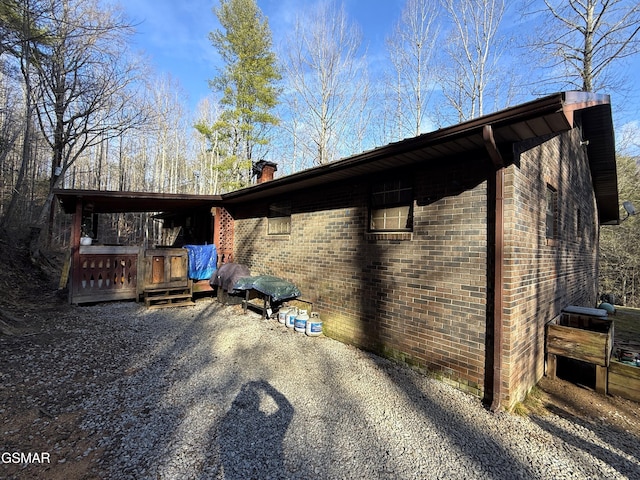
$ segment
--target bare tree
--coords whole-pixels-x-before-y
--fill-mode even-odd
[[[5,206],[6,199],[14,198],[16,189],[13,179],[16,168],[15,161],[15,147],[18,143],[21,133],[21,129],[24,123],[22,116],[22,105],[15,99],[20,97],[20,92],[9,79],[7,75],[0,71],[0,219],[0,223],[5,226],[5,214],[8,203]]]
[[[278,108],[281,113],[280,117],[281,121],[274,137],[274,146],[276,151],[280,152],[277,162],[278,166],[280,172],[286,172],[290,173],[295,172],[313,165],[312,158],[314,158],[309,155],[305,158],[306,150],[299,146],[300,139],[304,138],[304,130],[302,120],[296,113],[300,111],[299,104],[299,98],[295,92],[287,91],[282,95],[282,101]]]
[[[37,94],[37,111],[40,128],[52,151],[49,190],[37,222],[39,228],[49,223],[46,218],[50,215],[54,188],[59,185],[66,172],[85,150],[109,138],[117,136],[141,120],[140,112],[131,100],[133,94],[130,89],[136,79],[135,65],[127,54],[125,40],[132,30],[119,11],[102,9],[96,0],[55,0],[50,3],[49,19],[44,26],[49,34],[49,42],[39,53],[36,65],[39,80]]]
[[[612,67],[622,60],[640,52],[640,3],[634,0],[544,0],[544,7],[538,1],[528,3],[528,14],[537,20],[535,34],[528,43],[542,56],[540,62],[544,68],[544,84],[559,85],[563,88],[568,85],[579,90],[596,92],[619,87],[621,80],[618,73],[612,73]]]
[[[204,188],[202,193],[211,194],[215,194],[222,193],[220,189],[222,172],[221,171],[222,152],[223,148],[220,130],[210,127],[216,124],[220,116],[221,112],[220,108],[214,100],[210,97],[206,97],[197,104],[197,119],[195,126],[197,133],[195,139],[197,146],[196,162],[199,166],[200,179]]]
[[[640,306],[640,247],[637,241],[640,230],[640,218],[634,216],[615,226],[602,226],[600,242],[600,292],[607,294],[614,294],[626,304],[635,307]],[[621,199],[632,202],[637,208],[640,204],[640,191],[638,187],[640,183],[640,172],[636,158],[628,156],[617,156],[618,186]]]
[[[417,136],[423,131],[427,106],[433,89],[434,67],[432,61],[439,38],[439,3],[435,0],[407,0],[401,18],[396,24],[392,34],[387,40],[387,48],[394,74],[390,86],[393,93],[390,97],[394,102],[396,132],[394,136],[396,140],[409,136]]]
[[[616,149],[620,155],[625,155],[631,157],[636,157],[640,163],[640,124],[637,122],[631,122],[622,126],[617,133],[617,144]]]
[[[35,0],[26,0],[22,2],[11,1],[2,5],[2,26],[1,31],[3,39],[0,53],[7,53],[17,61],[19,71],[21,75],[22,107],[16,102],[12,102],[15,107],[22,108],[22,114],[18,123],[18,115],[14,112],[7,111],[6,123],[2,123],[5,129],[14,124],[10,135],[6,136],[2,155],[6,157],[20,134],[22,138],[20,162],[17,176],[13,183],[9,202],[1,222],[2,227],[6,228],[11,225],[18,216],[17,206],[20,200],[24,200],[26,195],[26,181],[29,174],[29,166],[32,161],[32,150],[35,106],[33,98],[34,82],[34,59],[37,55],[41,46],[48,41],[48,36],[41,27],[45,13],[41,5]],[[16,128],[16,124],[22,125],[22,129]],[[35,175],[34,168],[30,172]]]
[[[361,44],[361,34],[359,28],[349,20],[343,7],[338,7],[334,4],[322,3],[317,8],[307,11],[305,16],[297,19],[292,33],[288,38],[284,47],[285,64],[284,68],[290,89],[286,101],[292,117],[296,117],[297,127],[292,130],[297,146],[304,152],[303,156],[314,159],[315,164],[325,164],[336,159],[345,152],[350,153],[362,143],[369,91],[364,58],[358,54]]]
[[[149,108],[151,116],[150,128],[148,135],[155,148],[152,187],[153,191],[169,192],[176,193],[179,189],[177,174],[181,167],[180,163],[184,159],[183,155],[186,147],[182,144],[185,138],[186,127],[184,123],[185,115],[185,106],[181,99],[185,97],[177,81],[169,76],[165,76],[156,80],[149,88],[151,95]]]
[[[505,13],[505,0],[440,0],[451,22],[452,26],[445,49],[446,59],[440,70],[440,83],[448,103],[456,112],[458,121],[462,121],[480,116],[484,113],[489,88],[500,93],[503,98],[509,89],[504,83],[506,78],[505,73],[500,73],[499,62],[505,39],[501,36],[499,28]],[[493,96],[494,100],[498,101],[498,96]]]

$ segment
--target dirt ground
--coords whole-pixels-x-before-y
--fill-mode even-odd
[[[73,458],[82,454],[82,461],[70,462],[68,469],[63,465],[56,465],[55,472],[31,469],[35,477],[23,477],[18,474],[14,478],[42,478],[59,479],[100,478],[99,459],[103,452],[97,446],[97,439],[88,437],[81,427],[82,411],[54,415],[44,407],[35,408],[23,399],[37,395],[39,386],[26,378],[20,382],[9,381],[11,388],[5,388],[0,380],[0,420],[1,452],[48,452],[54,444],[59,450],[58,458]],[[0,238],[0,334],[5,351],[19,350],[24,339],[50,346],[59,341],[60,331],[54,332],[50,326],[51,317],[68,322],[77,321],[77,311],[67,304],[65,294],[58,291],[59,273],[56,266],[61,264],[62,255],[52,255],[52,265],[38,269],[33,267],[28,259],[26,248],[11,244]],[[543,378],[530,396],[520,407],[520,414],[545,415],[550,412],[588,425],[611,429],[640,439],[640,404],[625,399],[597,394],[587,382],[563,380],[562,368],[559,364],[558,379]],[[104,344],[104,352],[91,351],[83,361],[90,364],[112,354]],[[623,333],[616,330],[626,342],[637,342],[640,338],[640,332]],[[37,434],[25,438],[24,434],[35,422],[40,424]],[[37,368],[38,357],[31,357],[31,368]],[[40,396],[57,395],[54,390]],[[0,365],[0,378],[4,374]]]

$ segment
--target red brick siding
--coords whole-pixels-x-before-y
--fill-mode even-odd
[[[441,372],[460,386],[480,395],[483,391],[485,354],[487,252],[486,184],[478,179],[479,173],[457,171],[442,177],[424,172],[415,174],[414,231],[410,234],[367,234],[369,183],[338,186],[317,192],[307,192],[292,197],[292,220],[291,235],[280,237],[266,235],[266,217],[254,218],[259,212],[237,212],[235,225],[235,261],[248,265],[254,273],[278,275],[295,283],[320,314],[328,335],[409,363]],[[466,177],[472,188],[459,194]]]
[[[589,167],[584,148],[579,146],[580,138],[579,130],[575,129],[523,153],[520,157],[520,165],[507,168],[505,182],[505,196],[508,200],[505,209],[504,347],[506,362],[503,372],[503,384],[506,388],[505,397],[508,404],[520,400],[544,373],[544,324],[559,314],[566,305],[594,306],[597,295],[597,264],[598,230],[597,214]],[[550,242],[546,237],[546,185],[551,185],[557,192],[558,218],[558,237]],[[577,220],[578,211],[582,220]]]
[[[487,342],[487,299],[492,286],[487,262],[492,225],[487,219],[487,171],[480,161],[477,171],[448,167],[448,171],[410,172],[415,181],[414,228],[412,234],[367,234],[369,180],[349,185],[339,185],[292,195],[292,228],[290,236],[267,236],[266,205],[235,208],[235,260],[248,265],[254,274],[274,274],[295,282],[322,317],[327,335],[442,374],[459,386],[481,396],[484,392],[486,368],[492,364],[485,356]],[[503,356],[502,372],[503,400],[505,407],[522,398],[543,373],[544,325],[567,304],[592,305],[596,296],[597,260],[597,226],[595,202],[587,160],[579,144],[579,134],[577,130],[529,148],[519,156],[519,166],[509,166],[505,173],[505,234]],[[547,183],[558,191],[558,238],[547,243],[545,207]],[[575,220],[578,210],[582,220]]]

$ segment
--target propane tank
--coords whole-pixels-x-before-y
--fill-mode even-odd
[[[318,312],[312,312],[310,319],[306,323],[306,327],[305,331],[306,335],[311,336],[318,336],[322,334],[322,322]]]
[[[286,320],[286,316],[288,312],[290,309],[290,307],[284,305],[279,309],[278,314],[278,322],[282,324],[285,324]]]
[[[298,309],[296,307],[292,307],[287,313],[286,315],[285,324],[287,328],[294,328],[296,318],[298,313]]]
[[[306,310],[301,309],[296,317],[294,325],[294,330],[299,333],[305,333],[306,329],[307,321],[309,320],[309,316]]]

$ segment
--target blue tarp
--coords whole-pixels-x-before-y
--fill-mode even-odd
[[[188,270],[189,278],[196,280],[201,280],[210,279],[215,272],[217,267],[217,251],[214,244],[208,245],[185,245],[184,248],[188,250]]]

